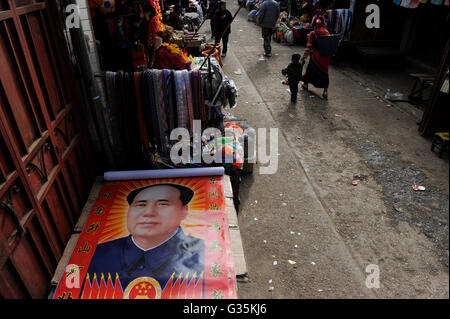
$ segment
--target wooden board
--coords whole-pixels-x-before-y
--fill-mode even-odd
[[[91,189],[89,196],[86,203],[83,208],[82,212],[74,229],[74,233],[78,233],[82,232],[84,226],[89,216],[89,214],[102,188],[103,184],[103,177],[99,176],[97,176],[95,180],[95,182],[92,188]]]

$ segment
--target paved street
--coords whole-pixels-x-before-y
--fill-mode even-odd
[[[242,9],[232,26],[228,54],[224,61],[224,73],[235,81],[239,90],[238,107],[232,110],[234,115],[247,118],[253,128],[279,128],[278,142],[279,164],[277,173],[273,175],[259,175],[259,165],[255,166],[253,175],[245,176],[240,187],[241,204],[239,214],[239,222],[248,269],[249,280],[238,284],[240,298],[449,298],[448,245],[449,173],[448,156],[440,159],[430,151],[430,140],[421,136],[417,130],[420,113],[398,105],[389,108],[377,98],[381,93],[367,84],[364,75],[348,68],[331,66],[329,100],[321,100],[321,89],[312,89],[313,93],[300,91],[297,105],[290,104],[287,86],[281,84],[281,69],[287,66],[294,52],[303,53],[303,46],[284,46],[273,42],[272,58],[264,58],[260,28],[247,21],[248,10]],[[380,271],[380,289],[366,288],[366,266],[376,264]],[[228,9],[234,14],[238,7],[237,1],[228,1]],[[422,192],[413,192],[411,184],[423,185],[427,189]],[[209,22],[200,29],[210,37]],[[351,183],[359,175],[360,181],[356,187]]]

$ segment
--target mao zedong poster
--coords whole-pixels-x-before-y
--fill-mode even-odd
[[[173,178],[110,182],[105,183],[92,210],[56,289],[53,299],[148,299],[184,299],[237,298],[236,286],[226,211],[222,177]]]

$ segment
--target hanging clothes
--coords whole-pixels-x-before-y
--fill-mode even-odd
[[[187,107],[186,95],[185,90],[184,78],[181,71],[174,71],[175,78],[176,98],[177,105],[178,125],[179,127],[188,128],[189,115]]]
[[[351,9],[335,9],[331,10],[327,10],[328,19],[327,23],[329,32],[332,34],[342,34],[344,35],[350,32],[353,17],[353,13]]]
[[[402,7],[409,8],[411,0],[402,0],[400,4]]]
[[[170,153],[170,147],[178,141],[170,141],[170,133],[174,128],[181,127],[188,129],[192,137],[194,120],[201,120],[203,129],[207,127],[220,127],[224,124],[217,122],[224,117],[219,104],[207,111],[207,105],[204,101],[206,84],[208,80],[207,74],[203,74],[201,70],[165,70],[153,69],[139,72],[108,72],[105,77],[107,98],[110,103],[105,111],[105,119],[111,119],[111,129],[108,129],[109,138],[114,141],[113,149],[121,148],[121,152],[128,158],[127,164],[134,165],[138,162],[141,167],[148,166],[155,154],[168,157]],[[207,113],[211,116],[208,122]]]
[[[184,79],[187,106],[188,116],[190,125],[189,126],[191,136],[193,133],[193,125],[192,125],[194,118],[194,114],[192,100],[192,88],[188,71],[186,70],[182,70],[183,79]]]
[[[157,123],[154,124],[157,125],[159,138],[158,142],[159,148],[164,153],[166,149],[166,140],[164,132],[164,124],[163,124],[165,113],[163,110],[164,96],[164,92],[160,85],[163,82],[158,78],[162,77],[162,70],[153,70],[153,86],[155,99],[157,118],[156,116]]]

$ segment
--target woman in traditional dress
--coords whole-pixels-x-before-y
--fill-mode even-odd
[[[324,99],[328,99],[328,94],[329,80],[328,71],[330,60],[330,56],[321,56],[316,48],[316,37],[322,35],[329,35],[324,17],[322,16],[315,16],[313,19],[313,25],[314,31],[310,32],[306,48],[301,59],[302,64],[304,64],[306,59],[312,50],[312,54],[305,73],[302,78],[303,83],[302,88],[308,91],[308,83],[311,83],[315,87],[324,89],[322,95]]]

